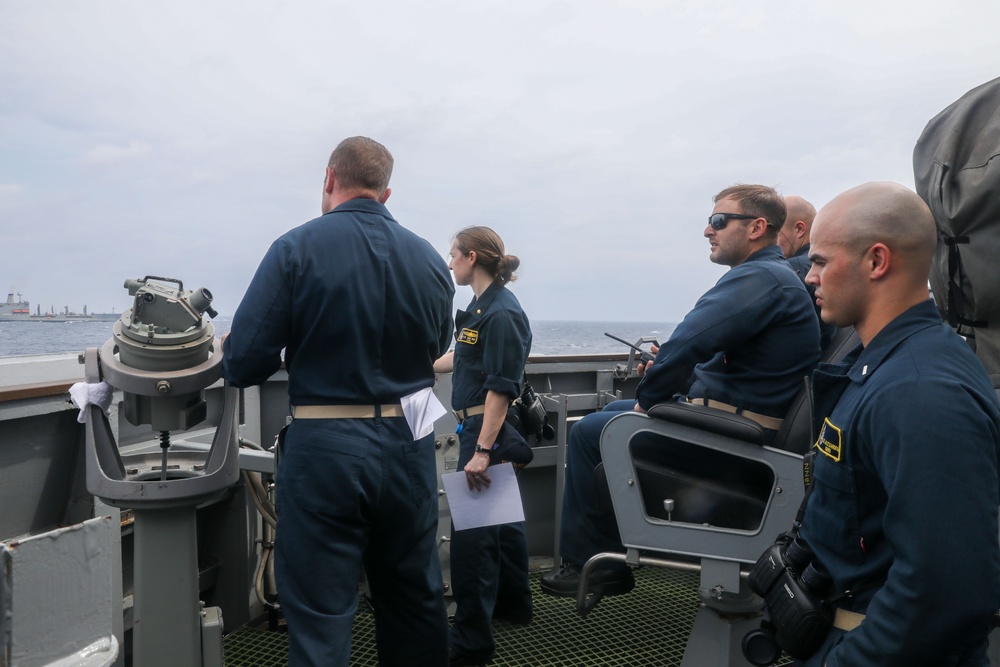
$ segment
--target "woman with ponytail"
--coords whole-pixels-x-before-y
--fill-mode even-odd
[[[460,421],[460,448],[457,469],[465,472],[470,490],[490,486],[489,464],[509,461],[517,468],[529,463],[532,452],[522,436],[505,420],[510,403],[520,394],[523,373],[531,342],[530,324],[515,295],[506,288],[520,264],[518,257],[506,254],[502,239],[489,227],[475,226],[464,229],[455,236],[450,253],[449,266],[458,285],[472,287],[474,295],[467,309],[456,312],[456,348],[435,363],[435,372],[453,371],[452,407]],[[524,526],[523,522],[456,531],[453,527],[450,555],[453,594],[457,605],[450,637],[450,665],[483,665],[496,655],[491,626],[494,617],[526,625],[532,621],[532,603],[527,571],[528,557]]]

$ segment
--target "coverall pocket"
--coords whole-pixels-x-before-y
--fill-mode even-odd
[[[482,356],[481,346],[473,344],[458,342],[455,347],[455,358],[457,363],[463,366],[462,372],[458,373],[459,376],[476,382],[477,386],[481,386],[486,377]]]
[[[806,529],[811,540],[827,544],[838,545],[841,556],[848,562],[858,564],[863,562],[858,501],[853,472],[845,463],[824,460],[822,454],[817,457],[814,480],[815,488],[813,492],[816,498],[810,498],[809,509],[810,522]]]
[[[419,440],[405,443],[403,447],[403,453],[410,484],[411,498],[417,507],[424,503],[436,498],[436,463],[434,453],[433,434]]]
[[[283,494],[295,493],[296,505],[308,512],[319,516],[342,517],[356,517],[359,513],[361,489],[361,475],[368,444],[366,439],[344,432],[342,428],[330,427],[331,420],[294,420],[287,433],[284,454],[280,461],[278,498]],[[344,425],[347,420],[341,420],[337,425]]]

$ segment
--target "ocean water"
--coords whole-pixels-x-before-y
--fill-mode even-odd
[[[614,352],[629,352],[629,347],[606,336],[606,332],[634,344],[642,338],[652,338],[661,343],[667,340],[675,327],[674,323],[640,322],[547,321],[532,321],[531,325],[533,337],[531,354],[557,355],[574,354],[596,354]],[[649,345],[643,344],[644,349],[648,349]]]
[[[614,352],[627,352],[628,347],[605,336],[605,331],[633,343],[643,337],[652,337],[661,342],[665,341],[673,330],[674,324],[650,322],[536,321],[532,321],[533,342],[531,355],[595,354]],[[89,347],[100,347],[110,338],[114,322],[0,322],[0,357],[65,353],[78,353]],[[218,336],[228,331],[231,323],[231,317],[221,316],[213,320]]]

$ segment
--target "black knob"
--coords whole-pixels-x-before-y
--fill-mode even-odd
[[[827,588],[831,581],[831,576],[827,570],[817,561],[812,561],[802,572],[800,576],[800,580],[803,587],[810,591],[821,595]]]
[[[807,565],[812,560],[814,556],[812,551],[801,537],[796,537],[787,547],[785,551],[784,558],[785,563],[794,570],[799,571]]]

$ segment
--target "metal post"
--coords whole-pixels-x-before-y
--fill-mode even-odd
[[[195,505],[173,508],[135,510],[134,537],[135,560],[134,587],[133,664],[145,667],[196,667],[201,665],[202,650],[198,577],[196,517]]]

